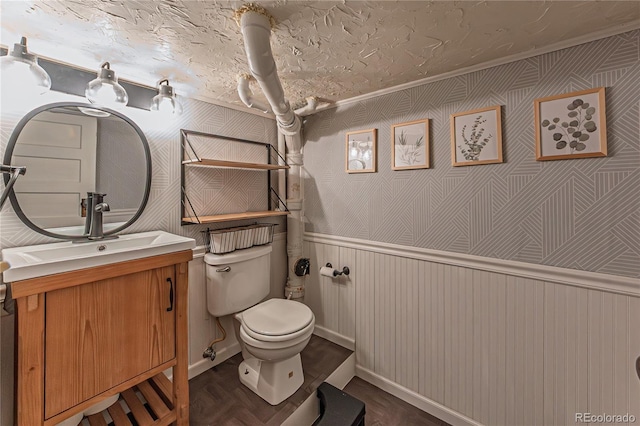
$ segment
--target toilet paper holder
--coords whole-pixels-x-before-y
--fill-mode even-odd
[[[348,267],[346,266],[344,266],[342,270],[343,271],[340,271],[336,269],[333,270],[333,276],[335,277],[343,274],[348,276],[350,273],[350,271]],[[333,268],[332,264],[331,263],[327,263],[325,266],[329,268]]]

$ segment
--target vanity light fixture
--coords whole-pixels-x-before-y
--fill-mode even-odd
[[[171,115],[180,115],[182,112],[182,107],[180,103],[176,98],[173,88],[169,83],[168,79],[163,79],[157,83],[158,94],[152,99],[150,110],[154,112],[158,112],[162,114]]]
[[[0,57],[0,68],[2,75],[2,88],[3,96],[8,94],[17,96],[32,95],[40,95],[46,93],[51,87],[51,78],[47,73],[38,63],[37,56],[28,52],[27,47],[27,37],[22,37],[20,43],[15,43],[12,51],[8,55]]]
[[[115,72],[111,70],[109,62],[104,62],[98,71],[98,77],[88,83],[85,92],[85,96],[89,102],[110,108],[119,109],[127,105],[128,101],[128,95],[126,91],[118,82]]]

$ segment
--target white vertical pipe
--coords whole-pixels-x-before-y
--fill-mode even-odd
[[[292,135],[299,132],[301,124],[299,118],[294,113],[285,97],[278,75],[270,44],[271,25],[269,19],[266,15],[252,11],[245,11],[240,18],[240,24],[250,70],[262,89],[277,119],[278,124],[285,135]],[[287,147],[300,152],[301,145],[289,147],[289,142]]]
[[[278,127],[278,141],[277,150],[280,155],[278,158],[278,165],[285,165],[286,148],[286,144],[285,137]],[[278,171],[278,196],[282,199],[286,199],[286,172],[284,169]]]
[[[302,192],[301,167],[303,163],[302,150],[301,121],[291,108],[289,102],[285,100],[284,93],[278,75],[270,44],[271,27],[269,18],[264,14],[251,11],[244,11],[240,18],[240,25],[243,37],[250,70],[263,91],[275,115],[280,132],[284,135],[287,151],[286,161],[290,166],[287,182],[287,203],[290,213],[287,222],[287,232],[288,278],[285,293],[293,298],[302,298],[304,294],[304,277],[300,277],[294,274],[295,264],[302,256]]]

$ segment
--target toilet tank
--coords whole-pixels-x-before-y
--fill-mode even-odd
[[[207,283],[206,287],[208,312],[213,316],[218,317],[242,311],[258,303],[268,295],[270,290],[270,256],[272,249],[271,244],[239,250],[224,255],[208,253],[204,256]]]

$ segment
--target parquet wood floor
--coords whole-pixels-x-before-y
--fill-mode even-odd
[[[449,424],[411,405],[388,393],[355,376],[347,385],[343,391],[365,403],[365,426],[450,426]]]
[[[301,388],[284,402],[273,407],[240,383],[237,370],[243,356],[238,354],[204,373],[190,380],[190,426],[278,426],[296,410],[339,365],[351,355],[351,351],[314,335],[301,355],[305,380]],[[356,377],[343,390],[366,403],[365,425],[370,426],[449,426],[448,424],[432,416]]]
[[[238,354],[189,381],[190,396],[190,426],[243,426],[280,425],[322,383],[353,352],[314,335],[305,349],[301,353],[304,375],[304,382],[301,388],[289,398],[277,406],[272,406],[263,400],[241,383],[238,376],[238,367],[242,360],[242,355]]]

